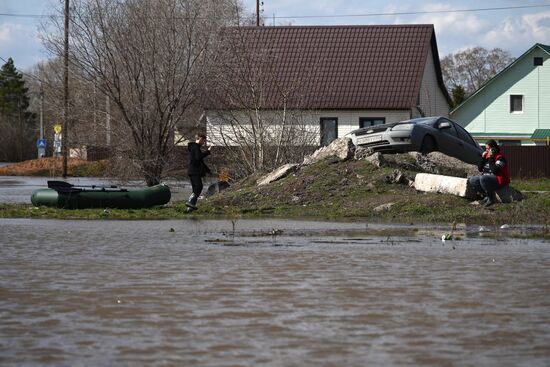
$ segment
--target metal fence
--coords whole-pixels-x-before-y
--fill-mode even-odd
[[[509,146],[503,145],[501,149],[506,158],[509,166],[510,174],[512,178],[536,178],[543,177],[550,178],[550,146]]]
[[[500,147],[504,154],[509,165],[510,174],[512,178],[536,178],[543,177],[550,178],[550,146],[509,146],[505,145]],[[87,160],[97,160],[109,158],[113,155],[113,151],[107,147],[88,147]],[[187,147],[177,147],[174,157],[185,168],[187,164]],[[217,147],[216,156],[219,158],[224,156],[222,147]],[[229,167],[232,165],[222,159],[218,164],[223,167]],[[212,167],[216,169],[220,167]]]

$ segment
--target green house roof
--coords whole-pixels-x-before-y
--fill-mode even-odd
[[[531,136],[531,139],[545,139],[549,137],[550,137],[550,129],[536,129]]]

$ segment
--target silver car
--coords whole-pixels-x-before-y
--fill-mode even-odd
[[[444,117],[424,117],[398,122],[361,128],[353,131],[348,135],[356,146],[368,147],[376,151],[391,153],[415,151],[426,153],[438,151],[471,164],[478,164],[481,159],[482,149],[465,129],[456,123]]]

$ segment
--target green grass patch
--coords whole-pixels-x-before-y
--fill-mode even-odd
[[[546,178],[538,178],[536,179],[529,179],[513,180],[511,184],[513,187],[521,191],[550,191],[550,179]]]
[[[255,186],[259,176],[250,177],[211,197],[199,201],[199,210],[189,214],[183,202],[173,202],[166,206],[143,209],[96,209],[68,210],[17,204],[0,204],[0,217],[68,219],[127,220],[142,219],[223,218],[234,220],[245,218],[288,218],[405,223],[461,223],[499,225],[504,224],[541,224],[550,228],[550,179],[514,180],[512,185],[522,191],[529,191],[524,201],[507,204],[498,204],[488,208],[472,205],[469,200],[451,195],[421,193],[406,185],[388,183],[387,177],[392,175],[396,167],[378,168],[366,161],[353,160],[335,163],[331,158],[302,168],[294,174],[264,186]],[[412,180],[416,172],[401,168],[402,172]]]

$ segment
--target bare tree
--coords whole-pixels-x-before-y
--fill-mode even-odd
[[[305,90],[306,82],[315,71],[315,66],[302,74],[286,78],[280,74],[281,61],[276,52],[272,52],[267,45],[264,49],[256,47],[248,32],[242,32],[242,28],[236,27],[226,30],[224,41],[225,48],[218,55],[216,64],[218,73],[213,84],[209,85],[207,97],[208,102],[209,134],[215,144],[226,147],[225,151],[230,161],[237,166],[241,175],[273,169],[285,163],[301,161],[306,154],[319,144],[319,128],[313,121],[313,111],[304,108],[306,96]]]
[[[104,144],[106,135],[104,123],[105,107],[105,96],[94,88],[93,84],[72,71],[69,79],[70,93],[71,117],[72,123],[69,140],[73,148],[81,145],[92,146]],[[63,120],[63,67],[62,60],[58,58],[53,58],[47,61],[37,64],[32,71],[33,77],[30,81],[29,87],[35,97],[31,104],[33,112],[39,114],[40,102],[39,97],[42,93],[44,100],[44,138],[51,141],[53,137],[53,126]]]
[[[213,51],[216,47],[217,30],[235,18],[235,5],[232,0],[75,0],[71,9],[71,22],[70,57],[72,74],[88,82],[88,88],[106,96],[121,123],[121,129],[118,134],[126,138],[118,141],[126,143],[120,149],[141,173],[149,186],[159,183],[164,176],[174,145],[174,129],[188,120],[190,109],[198,102],[197,98],[210,69]],[[52,22],[57,25],[58,32],[48,37],[45,43],[54,54],[60,55],[62,48],[59,18],[52,18]]]
[[[474,47],[454,54],[450,54],[446,56],[441,60],[441,64],[444,81],[447,88],[450,92],[457,86],[462,86],[467,96],[472,94],[484,84],[510,64],[514,59],[509,52],[498,48],[490,50],[480,47]]]

